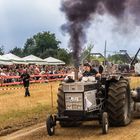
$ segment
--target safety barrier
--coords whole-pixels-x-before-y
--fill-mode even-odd
[[[48,74],[44,75],[31,75],[30,78],[30,83],[42,83],[56,81],[62,81],[67,74]],[[22,79],[21,80],[20,76],[0,76],[0,87],[15,85],[18,85],[23,84]],[[10,82],[8,81],[11,80]]]
[[[6,86],[2,87],[1,86],[0,91],[14,90],[19,90],[20,89],[21,90],[25,88],[22,86],[8,86],[4,87]],[[38,88],[43,86],[40,85],[32,85],[28,88],[31,89],[33,89]]]

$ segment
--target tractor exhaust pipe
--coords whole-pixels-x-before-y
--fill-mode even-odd
[[[79,67],[75,67],[75,81],[78,81],[78,77]]]

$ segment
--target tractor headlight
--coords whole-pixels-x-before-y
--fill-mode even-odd
[[[65,96],[65,102],[66,110],[83,110],[83,97],[82,93],[66,93]]]

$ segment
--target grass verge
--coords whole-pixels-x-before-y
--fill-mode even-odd
[[[51,113],[54,113],[56,110],[56,103],[57,91],[59,83],[60,82],[55,82],[57,83],[45,84],[40,84],[36,86],[37,87],[30,90],[31,94],[31,97],[24,97],[24,89],[22,90],[14,90],[4,91],[0,93],[0,118],[0,135],[4,135],[23,128],[40,122],[44,122],[45,124],[46,116]],[[52,109],[51,104],[51,95],[50,86],[52,86],[52,90],[54,102],[54,106]]]

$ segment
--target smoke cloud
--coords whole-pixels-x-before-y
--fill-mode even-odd
[[[124,16],[131,15],[135,18],[134,19],[135,24],[139,25],[140,23],[139,17],[140,11],[140,6],[139,8],[140,2],[140,0],[62,0],[61,11],[64,12],[67,20],[67,24],[66,22],[62,27],[62,30],[70,34],[69,46],[72,48],[73,52],[74,63],[77,68],[78,65],[80,60],[79,59],[81,49],[86,42],[86,31],[87,29],[91,24],[94,20],[95,14],[99,14],[102,15],[105,13],[107,13],[119,20],[119,21],[121,25],[121,21],[124,22]]]

